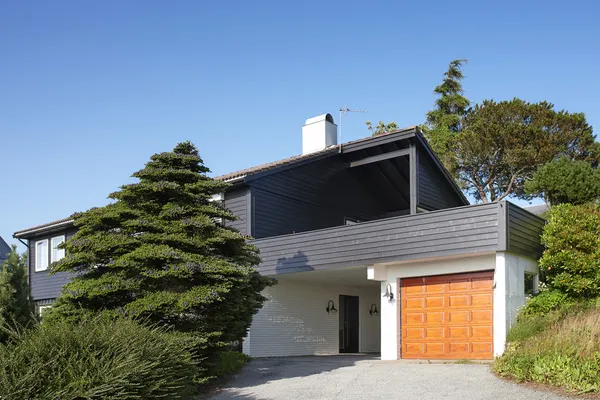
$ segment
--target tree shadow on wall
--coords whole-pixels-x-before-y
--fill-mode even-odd
[[[303,253],[301,251],[297,251],[293,256],[280,258],[277,260],[276,269],[276,274],[282,274],[294,272],[303,272],[315,270],[309,263],[309,258]]]

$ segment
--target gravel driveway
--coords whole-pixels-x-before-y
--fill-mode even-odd
[[[443,364],[415,363],[404,361],[381,361],[374,357],[354,356],[333,356],[331,357],[296,357],[257,359],[252,361],[226,386],[214,393],[210,400],[234,399],[239,400],[288,400],[297,399],[316,400],[325,399],[356,400],[424,399],[499,400],[503,399],[520,400],[554,400],[566,398],[551,393],[541,392],[498,379],[490,371],[489,364]]]

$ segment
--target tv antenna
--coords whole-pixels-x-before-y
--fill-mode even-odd
[[[339,143],[341,147],[342,143],[342,120],[344,115],[346,115],[347,116],[349,112],[360,113],[365,113],[369,111],[365,110],[354,110],[350,109],[346,106],[342,107],[344,108],[340,108],[340,118],[339,125],[340,139]]]

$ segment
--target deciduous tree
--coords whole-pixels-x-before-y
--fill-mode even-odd
[[[540,167],[558,157],[563,156],[571,160],[583,160],[593,163],[597,162],[600,151],[591,127],[586,121],[584,114],[555,111],[553,104],[547,102],[529,103],[516,98],[510,101],[496,102],[492,100],[487,100],[471,109],[462,120],[462,132],[457,137],[454,147],[457,158],[457,173],[467,191],[477,199],[485,203],[500,200],[508,196],[524,199],[530,199],[532,195],[525,193],[524,183]]]
[[[584,161],[572,161],[565,157],[562,157],[544,165],[534,172],[531,179],[526,181],[524,187],[527,194],[538,197],[542,197],[549,205],[556,205],[564,203],[578,204],[582,204],[600,199],[600,170],[592,167],[591,163]]]

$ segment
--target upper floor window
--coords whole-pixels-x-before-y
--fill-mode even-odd
[[[45,271],[48,267],[48,239],[43,239],[45,240],[36,241],[35,248],[35,271]]]
[[[65,241],[65,235],[59,235],[61,236],[56,236],[49,239],[38,240],[35,244],[35,272],[44,271],[48,269],[49,264],[61,260],[65,255],[65,249],[60,249],[57,247]]]
[[[61,260],[65,255],[65,250],[63,249],[59,249],[58,246],[63,243],[64,243],[65,239],[65,235],[60,235],[62,236],[53,237],[51,240],[51,256],[50,263],[55,262]]]

